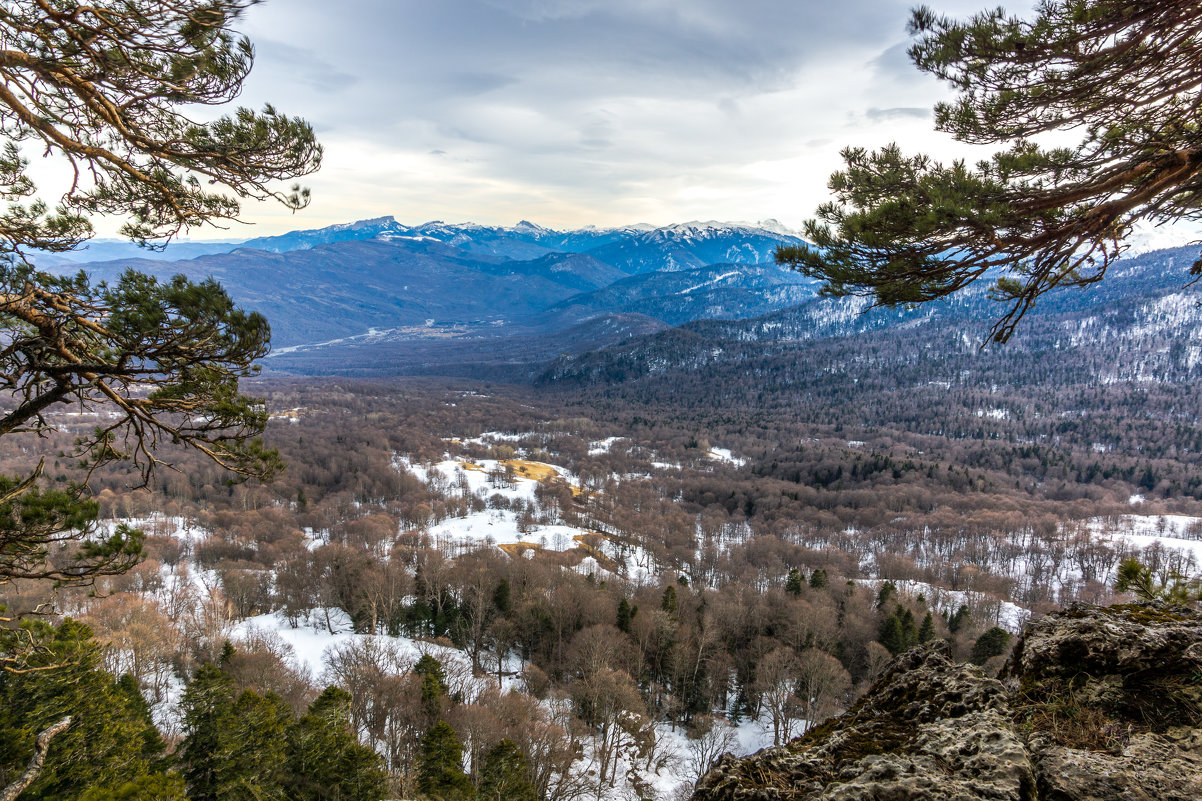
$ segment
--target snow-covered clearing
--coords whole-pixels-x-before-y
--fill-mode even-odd
[[[713,447],[708,451],[708,458],[715,461],[731,464],[737,467],[741,467],[746,463],[745,459],[733,455],[729,449]]]
[[[297,627],[292,627],[281,611],[247,618],[235,624],[232,633],[232,641],[244,640],[265,634],[273,635],[289,647],[295,660],[294,666],[315,679],[321,677],[325,669],[325,657],[333,649],[352,640],[374,640],[385,644],[405,662],[414,663],[424,654],[430,654],[445,666],[456,666],[470,671],[470,665],[465,654],[458,649],[398,636],[370,635],[355,633],[348,616],[341,609],[313,609]]]
[[[614,443],[623,439],[623,437],[612,436],[598,441],[593,441],[589,443],[588,454],[591,456],[597,456],[610,451]]]
[[[1202,518],[1182,515],[1125,515],[1117,518],[1095,518],[1089,522],[1089,529],[1098,537],[1115,542],[1122,542],[1142,550],[1154,546],[1191,555],[1196,565],[1202,566]]]
[[[461,492],[487,498],[493,495],[499,495],[511,501],[518,499],[527,500],[533,499],[535,490],[540,482],[548,480],[563,480],[571,486],[578,486],[578,481],[566,469],[544,463],[519,459],[501,460],[484,459],[475,462],[448,458],[433,465],[414,464],[407,456],[398,456],[394,461],[398,468],[407,470],[434,489],[445,492],[453,492],[456,488]]]

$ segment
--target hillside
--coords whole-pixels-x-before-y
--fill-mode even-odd
[[[809,281],[768,263],[777,244],[801,241],[782,232],[738,224],[705,223],[662,228],[587,229],[560,232],[525,223],[509,228],[431,223],[405,228],[390,217],[246,242],[227,251],[176,261],[140,258],[59,266],[61,272],[83,269],[96,279],[111,279],[129,267],[162,277],[180,273],[193,278],[216,277],[243,307],[265,314],[273,326],[273,344],[285,358],[267,362],[272,369],[311,373],[321,370],[320,364],[338,364],[336,372],[366,375],[425,373],[469,374],[471,364],[493,364],[495,351],[521,350],[531,337],[567,331],[595,319],[613,315],[639,314],[669,325],[702,318],[751,316],[790,305],[811,294]],[[534,348],[517,374],[520,378],[561,353],[594,349],[615,343],[611,328],[587,347],[556,349]],[[439,350],[448,339],[457,343],[444,357],[432,360],[422,354]],[[718,255],[724,263],[720,269],[709,266]],[[410,362],[403,355],[412,349],[416,355]]]

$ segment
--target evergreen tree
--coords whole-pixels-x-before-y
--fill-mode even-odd
[[[287,758],[285,766],[285,783],[288,801],[379,801],[388,795],[388,781],[381,757],[373,750],[360,744],[350,726],[350,695],[342,689],[327,687],[310,706],[306,714],[289,728],[287,738]]]
[[[924,618],[918,634],[918,643],[924,643],[932,641],[935,637],[935,627],[933,621],[933,617],[932,613],[928,611]]]
[[[1202,216],[1196,190],[1202,171],[1202,132],[1197,125],[1197,86],[1202,76],[1202,5],[1190,2],[1114,2],[1110,0],[1050,0],[1038,4],[1033,20],[1010,17],[999,7],[962,22],[938,16],[925,6],[914,10],[910,31],[922,35],[908,53],[918,68],[949,82],[961,96],[935,107],[935,127],[964,142],[999,146],[999,152],[971,166],[960,160],[946,166],[925,155],[905,156],[895,144],[871,153],[860,147],[843,150],[846,168],[829,179],[836,201],[822,205],[804,230],[811,247],[782,248],[776,259],[827,281],[825,291],[836,295],[866,294],[882,305],[910,304],[942,298],[981,278],[994,282],[991,296],[1009,308],[992,330],[997,341],[1008,339],[1020,317],[1048,290],[1097,283],[1124,249],[1123,238],[1141,218],[1157,224]],[[1073,145],[1044,146],[1040,139],[1056,130],[1080,137]],[[1193,276],[1202,275],[1201,260],[1188,269]]]
[[[24,769],[35,748],[35,737],[56,722],[69,718],[71,723],[51,739],[40,774],[20,794],[21,801],[73,801],[88,790],[114,788],[163,769],[164,746],[149,717],[147,706],[128,679],[117,680],[97,667],[100,649],[87,626],[69,619],[55,628],[42,621],[25,621],[19,631],[0,631],[0,652],[18,637],[31,644],[24,674],[0,671],[0,777],[0,789]]]
[[[786,576],[785,589],[787,593],[796,597],[801,595],[803,584],[803,576],[797,568],[791,568]]]
[[[508,616],[512,609],[511,590],[510,585],[507,579],[501,579],[494,591],[492,600],[495,608],[500,615],[504,616]]]
[[[79,797],[80,801],[188,801],[182,776],[177,773],[155,773],[141,776],[116,788],[93,788],[86,791]]]
[[[812,573],[809,580],[809,585],[811,588],[818,589],[826,588],[829,584],[827,574],[824,569],[815,569]]]
[[[238,394],[238,380],[256,371],[253,363],[267,352],[270,331],[263,316],[239,311],[216,281],[194,283],[181,276],[162,282],[131,270],[113,282],[93,284],[82,274],[67,278],[38,271],[25,260],[29,250],[61,252],[74,249],[92,235],[91,215],[124,214],[123,234],[142,243],[173,236],[183,229],[238,218],[239,198],[276,199],[295,209],[308,203],[306,190],[279,191],[270,184],[314,171],[322,155],[309,124],[267,108],[260,114],[244,108],[204,123],[185,117],[187,107],[224,104],[236,98],[253,60],[250,43],[230,30],[252,0],[132,0],[101,5],[13,2],[0,9],[5,94],[0,99],[0,194],[8,204],[0,215],[0,326],[5,344],[0,361],[8,403],[0,419],[0,437],[16,431],[53,431],[51,412],[66,405],[85,410],[105,405],[114,416],[96,434],[82,437],[72,455],[93,466],[129,460],[147,479],[158,461],[153,451],[160,440],[191,446],[235,472],[267,478],[281,466],[277,455],[256,439],[268,420],[262,401]],[[24,478],[0,480],[0,529],[11,519],[25,522],[4,532],[0,560],[0,586],[17,577],[80,583],[127,568],[136,560],[141,536],[124,526],[111,533],[98,531],[81,486],[39,491],[40,466]],[[69,181],[54,211],[41,199],[18,143],[24,141],[89,179]],[[58,548],[75,539],[78,548]]]
[[[445,675],[441,663],[434,657],[428,653],[422,655],[415,664],[413,670],[414,673],[421,676],[432,676],[437,685],[440,693],[445,694],[449,689],[445,679]]]
[[[1000,627],[994,626],[982,633],[975,642],[972,650],[971,661],[979,665],[984,664],[990,658],[1004,654],[1011,640],[1010,633]]]
[[[629,633],[634,611],[626,598],[623,597],[619,602],[617,610],[616,627],[625,633]]]
[[[439,721],[423,737],[420,744],[420,754],[418,764],[418,790],[425,797],[439,801],[467,801],[473,797],[475,788],[462,768],[463,749],[453,728],[444,721]]]
[[[179,764],[191,801],[238,801],[243,798],[284,799],[282,783],[286,749],[286,732],[292,716],[281,698],[271,693],[263,696],[248,690],[238,694],[231,678],[214,665],[206,664],[199,669],[186,689],[181,704],[186,735],[179,751]]]
[[[440,662],[429,654],[424,654],[418,661],[414,668],[414,673],[421,676],[420,700],[422,708],[428,720],[432,722],[437,720],[441,716],[443,700],[446,695],[448,689]]]
[[[481,801],[538,801],[538,796],[531,780],[530,769],[527,758],[511,740],[503,739],[487,753],[480,777],[480,781],[477,791],[477,798]]]
[[[678,598],[676,590],[674,586],[668,585],[663,592],[661,600],[661,609],[671,614],[675,614],[678,610]]]
[[[905,650],[905,640],[901,621],[896,614],[891,614],[883,620],[878,633],[878,641],[888,649],[891,654],[895,656]]]
[[[895,584],[891,581],[886,581],[882,583],[877,595],[876,605],[878,609],[883,609],[891,601],[897,599],[897,589]]]
[[[1144,600],[1163,600],[1172,603],[1187,603],[1202,599],[1202,581],[1183,576],[1175,572],[1171,573],[1161,582],[1156,581],[1151,570],[1134,558],[1126,558],[1120,564],[1117,572],[1114,588],[1116,592],[1129,592]]]
[[[903,650],[910,648],[918,644],[919,640],[919,630],[915,622],[911,610],[899,607],[898,612],[902,630]]]
[[[948,619],[948,628],[953,633],[957,633],[970,621],[971,616],[966,605],[961,605],[955,613]]]

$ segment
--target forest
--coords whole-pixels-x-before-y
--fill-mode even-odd
[[[24,628],[44,665],[70,668],[0,675],[0,785],[24,769],[40,732],[71,710],[78,724],[51,743],[43,772],[20,798],[543,798],[683,798],[716,756],[783,742],[851,704],[897,653],[918,642],[945,637],[958,657],[996,670],[1022,621],[1076,599],[1108,601],[1122,559],[1137,558],[1158,576],[1197,575],[1202,526],[1195,425],[1127,415],[1084,419],[986,412],[939,432],[924,430],[903,412],[876,419],[871,405],[816,422],[786,407],[750,415],[701,411],[705,404],[632,403],[592,390],[410,379],[385,382],[273,378],[252,383],[272,413],[266,436],[287,467],[274,481],[236,483],[209,459],[170,446],[150,487],[128,466],[101,468],[89,480],[103,526],[133,525],[145,534],[137,566],[81,589],[22,579],[3,586],[10,610],[58,609]],[[60,454],[45,467],[51,484],[77,481],[70,444],[100,418],[69,411],[41,441],[14,435],[0,440],[6,473],[29,471],[43,452]],[[1020,409],[1020,400],[952,392],[943,411],[954,422],[957,406]]]

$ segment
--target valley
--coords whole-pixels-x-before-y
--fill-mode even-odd
[[[1075,600],[1108,601],[1119,561],[1134,556],[1164,574],[1202,571],[1202,501],[1183,490],[1197,487],[1199,466],[1182,439],[1146,453],[1124,434],[1139,415],[1115,412],[1110,429],[1095,421],[1086,435],[1039,438],[1043,417],[1019,411],[1038,404],[1018,386],[963,415],[975,428],[913,434],[906,416],[847,411],[838,421],[807,421],[802,411],[766,406],[756,414],[678,395],[658,403],[636,403],[595,388],[534,387],[461,379],[270,379],[250,383],[274,413],[266,436],[289,466],[273,484],[228,485],[221,471],[191,453],[163,451],[177,469],[160,471],[153,490],[132,488],[136,477],[119,470],[102,470],[92,481],[102,520],[131,522],[147,532],[146,559],[129,573],[104,580],[97,592],[59,590],[60,609],[90,624],[107,647],[105,665],[137,678],[166,737],[178,736],[182,678],[232,645],[230,675],[243,688],[278,694],[299,709],[326,683],[352,691],[351,721],[383,754],[398,787],[415,780],[417,745],[424,728],[415,663],[424,655],[438,660],[449,688],[439,707],[464,738],[469,772],[502,736],[524,744],[552,799],[625,793],[684,798],[716,749],[745,753],[800,733],[812,722],[846,706],[891,660],[887,631],[895,620],[904,646],[928,629],[968,660],[982,634],[996,626],[1013,634],[1028,619]],[[33,607],[48,600],[44,584],[16,582],[8,602]],[[94,419],[59,419],[61,435],[40,447],[69,448],[71,430],[88,430]],[[32,452],[9,436],[3,458],[10,471],[27,465]],[[800,676],[819,683],[808,698],[788,689]],[[620,701],[599,718],[590,692]],[[50,479],[67,478],[67,464],[55,464]],[[1139,430],[1159,430],[1155,414]]]
[[[78,591],[14,580],[5,603],[24,610],[50,603],[94,630],[107,671],[132,675],[168,743],[184,736],[189,682],[204,663],[220,662],[237,689],[278,696],[298,715],[326,684],[348,691],[351,727],[380,754],[401,797],[416,786],[421,740],[436,718],[450,722],[464,745],[467,776],[479,782],[486,755],[504,738],[527,753],[540,796],[555,801],[603,797],[686,798],[714,756],[782,743],[851,704],[906,647],[943,638],[954,657],[995,669],[1024,623],[1078,600],[1109,603],[1122,560],[1135,558],[1161,579],[1202,574],[1202,427],[1196,398],[1202,372],[1202,313],[1178,274],[1193,250],[1161,251],[1130,258],[1095,292],[1051,295],[1005,347],[984,347],[993,307],[981,290],[921,309],[869,309],[864,301],[820,298],[812,281],[767,261],[788,232],[723,223],[560,232],[538,227],[402,226],[387,218],[260,241],[190,258],[82,263],[93,278],[114,280],[125,268],[221,280],[238,303],[269,316],[275,337],[263,376],[241,384],[268,404],[267,446],[278,448],[287,469],[271,483],[236,483],[199,455],[160,443],[161,467],[149,487],[119,462],[89,477],[105,532],[127,523],[146,532],[145,557],[134,569]],[[45,413],[53,432],[0,439],[0,460],[9,474],[33,470],[39,454],[58,453],[45,467],[50,484],[75,481],[71,443],[108,419],[100,408]],[[431,663],[441,671],[443,690],[422,689]]]

